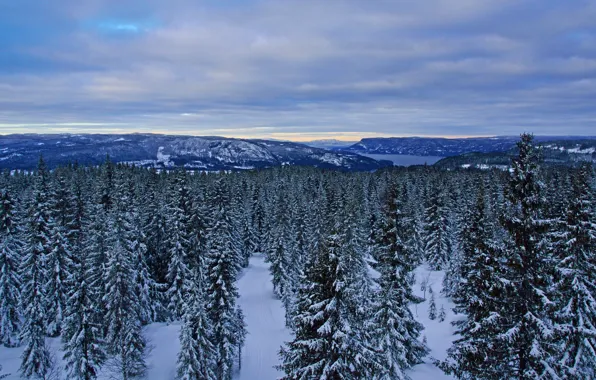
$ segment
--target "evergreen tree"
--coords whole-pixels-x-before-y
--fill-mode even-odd
[[[168,267],[167,279],[169,286],[165,296],[169,301],[168,309],[172,315],[172,319],[178,319],[183,316],[186,303],[186,296],[192,288],[191,279],[192,274],[191,270],[193,257],[191,216],[192,208],[190,201],[190,195],[186,182],[184,173],[178,173],[175,178],[176,194],[174,201],[170,206],[170,234],[169,249],[170,261]]]
[[[434,270],[439,270],[445,267],[451,257],[452,251],[452,243],[450,239],[449,222],[447,216],[447,210],[445,206],[443,193],[438,189],[434,191],[430,200],[430,205],[426,210],[425,243],[425,247],[426,257],[430,266]]]
[[[184,323],[180,332],[180,340],[181,348],[178,355],[177,366],[177,378],[183,380],[205,379],[206,380],[217,379],[214,372],[215,365],[214,358],[214,349],[213,345],[209,339],[212,335],[210,324],[205,308],[205,299],[201,288],[203,279],[198,275],[198,269],[194,269],[193,288],[184,317]]]
[[[479,190],[475,206],[469,210],[467,222],[463,229],[463,238],[461,264],[458,269],[459,285],[455,288],[452,298],[455,304],[454,312],[466,316],[452,323],[456,326],[456,333],[460,336],[448,351],[448,359],[438,365],[445,371],[462,379],[490,379],[499,377],[501,369],[497,364],[503,360],[503,349],[496,337],[500,325],[504,323],[504,319],[502,299],[504,295],[503,264],[500,258],[500,252],[491,240],[486,213],[485,197],[482,185]]]
[[[102,336],[102,332],[98,322],[96,313],[94,309],[95,303],[93,299],[98,295],[91,286],[91,272],[89,268],[89,260],[85,250],[81,250],[73,269],[72,277],[69,282],[71,286],[66,304],[63,333],[62,337],[64,357],[68,374],[74,378],[88,380],[97,378],[99,370],[106,358]]]
[[[46,286],[47,302],[46,306],[47,334],[50,336],[58,336],[60,333],[67,296],[67,281],[69,277],[72,265],[70,246],[64,234],[66,230],[55,224],[52,230],[51,243],[51,250],[47,256],[46,261]]]
[[[295,318],[296,334],[294,340],[288,343],[279,351],[283,363],[278,367],[286,373],[285,379],[320,378],[337,379],[359,379],[374,375],[382,370],[379,357],[370,346],[371,342],[363,341],[358,328],[354,324],[354,307],[352,303],[357,297],[351,292],[350,285],[354,283],[348,259],[341,249],[341,236],[338,232],[330,234],[324,243],[319,245],[319,251],[308,264],[298,292],[297,316]]]
[[[51,244],[49,235],[52,222],[50,212],[48,180],[45,163],[40,156],[37,174],[35,180],[35,198],[30,210],[27,240],[21,269],[23,282],[22,293],[23,326],[19,337],[26,345],[23,353],[20,369],[21,374],[26,377],[38,376],[43,378],[50,368],[50,355],[45,342],[46,327],[45,323],[46,315],[45,263],[51,248]]]
[[[445,321],[446,317],[446,312],[443,305],[441,305],[441,306],[438,317],[439,322],[441,322]]]
[[[144,358],[146,345],[142,332],[142,324],[143,312],[141,303],[138,297],[138,290],[135,278],[134,256],[130,249],[134,246],[131,235],[132,228],[130,222],[130,215],[127,210],[127,205],[124,198],[118,205],[119,212],[114,224],[114,241],[108,254],[108,261],[106,265],[106,288],[104,294],[104,302],[106,306],[106,313],[104,319],[107,328],[106,341],[109,353],[115,355],[115,363],[120,376],[125,380],[142,374],[145,370]]]
[[[0,343],[7,347],[13,347],[18,345],[18,335],[20,324],[20,314],[19,310],[20,290],[21,281],[18,268],[19,262],[18,252],[22,245],[18,238],[14,212],[14,203],[7,190],[4,190],[0,192]]]
[[[562,238],[564,244],[556,267],[558,276],[554,292],[558,298],[557,307],[555,314],[558,347],[557,354],[552,361],[556,367],[559,378],[572,379],[596,379],[596,213],[593,190],[590,185],[591,167],[584,164],[574,178],[571,201],[567,209]]]
[[[431,286],[431,288],[429,288],[430,298],[429,303],[428,316],[430,320],[435,320],[437,317],[437,313],[435,299],[434,293]]]
[[[409,303],[420,301],[413,295],[410,279],[416,254],[411,246],[406,243],[404,236],[408,230],[407,220],[401,209],[396,187],[392,187],[387,197],[386,203],[380,216],[380,226],[375,234],[374,249],[377,260],[377,267],[380,274],[379,283],[380,289],[375,307],[375,312],[373,320],[379,345],[377,349],[383,356],[384,378],[393,379],[406,379],[405,369],[421,362],[427,350],[418,340],[423,327],[414,318],[409,308]]]
[[[212,218],[213,224],[209,231],[208,240],[206,283],[207,311],[212,328],[212,340],[214,348],[215,378],[222,380],[231,379],[234,359],[240,357],[240,347],[243,345],[246,333],[244,324],[235,301],[238,297],[238,291],[235,284],[238,268],[237,256],[231,241],[231,225],[227,208],[227,199],[226,190],[222,181],[218,180],[215,185],[212,197],[213,207]]]

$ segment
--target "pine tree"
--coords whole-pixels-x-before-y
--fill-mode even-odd
[[[507,283],[504,300],[504,310],[505,322],[498,337],[505,352],[501,376],[522,379],[535,379],[541,377],[549,377],[553,372],[548,359],[551,354],[549,343],[552,333],[552,324],[547,313],[554,303],[546,296],[550,285],[548,280],[552,275],[552,253],[545,236],[551,222],[542,218],[542,208],[544,201],[542,194],[543,185],[539,177],[538,167],[539,161],[539,152],[532,144],[533,136],[524,133],[518,143],[519,156],[513,160],[508,190],[506,195],[510,206],[507,213],[503,218],[503,224],[509,235],[506,248],[507,267],[506,276]]]
[[[63,317],[67,296],[67,282],[72,268],[72,264],[70,246],[64,234],[65,230],[56,224],[52,229],[51,238],[51,250],[47,256],[46,261],[46,276],[47,280],[45,285],[47,297],[46,313],[47,327],[47,335],[54,337],[60,334]]]
[[[392,187],[387,197],[383,212],[380,216],[380,225],[375,233],[374,250],[380,277],[378,281],[380,290],[377,298],[373,320],[379,345],[377,351],[383,354],[385,373],[384,378],[393,379],[406,379],[405,369],[421,362],[427,350],[418,340],[423,327],[414,318],[409,308],[409,303],[420,301],[413,295],[410,279],[416,254],[411,246],[406,243],[404,237],[408,230],[407,220],[401,209],[396,187]]]
[[[181,348],[178,355],[177,366],[177,378],[183,380],[205,379],[206,380],[217,379],[214,372],[215,363],[214,360],[214,349],[213,345],[209,339],[212,335],[210,324],[205,308],[205,302],[204,295],[201,288],[203,280],[198,273],[198,269],[194,269],[193,282],[194,286],[184,316],[184,323],[180,332],[180,340]]]
[[[19,345],[18,334],[20,326],[20,311],[19,306],[21,281],[18,268],[19,262],[18,249],[19,251],[23,243],[18,241],[17,232],[18,232],[14,213],[14,203],[7,190],[0,191],[0,343],[7,347],[13,347]]]
[[[341,251],[341,235],[336,232],[328,236],[325,242],[319,245],[319,252],[311,258],[301,282],[297,300],[297,314],[295,318],[296,334],[294,340],[285,344],[279,353],[283,363],[278,367],[287,374],[283,379],[326,378],[361,379],[382,371],[379,358],[370,346],[371,342],[363,341],[357,326],[353,325],[354,309],[353,300],[357,299],[349,285],[354,283],[348,259]]]
[[[503,349],[496,336],[500,325],[504,324],[503,303],[504,292],[503,271],[503,264],[500,258],[500,250],[491,241],[489,222],[487,218],[484,192],[482,185],[478,192],[476,203],[469,211],[466,225],[463,228],[463,238],[461,264],[458,269],[459,285],[455,288],[452,298],[455,304],[454,312],[466,316],[453,322],[456,327],[456,333],[460,336],[448,351],[448,359],[438,365],[446,372],[462,379],[490,379],[499,377],[501,370],[497,364],[503,361]]]
[[[439,322],[444,322],[446,318],[446,312],[443,305],[441,305],[441,306],[438,317]]]
[[[596,379],[596,213],[593,190],[590,186],[591,166],[583,165],[574,179],[571,201],[567,209],[566,221],[562,235],[563,246],[557,265],[558,280],[554,292],[558,298],[555,315],[558,349],[553,362],[560,378],[571,379]]]
[[[220,178],[216,183],[212,197],[213,206],[212,217],[213,224],[209,231],[208,238],[208,243],[206,275],[206,285],[207,311],[212,328],[212,340],[214,348],[215,374],[217,379],[224,380],[231,379],[234,359],[240,356],[239,348],[243,345],[246,333],[244,324],[235,301],[238,297],[238,291],[235,284],[238,268],[237,256],[231,241],[231,226],[227,206],[226,190]]]
[[[62,338],[65,364],[68,375],[74,378],[87,380],[96,379],[100,368],[106,358],[101,329],[97,320],[94,297],[98,296],[91,286],[91,272],[89,268],[89,260],[84,249],[79,252],[80,256],[77,257],[77,263],[73,265],[73,270],[65,312]]]
[[[426,210],[425,243],[425,247],[426,257],[430,266],[434,270],[439,270],[445,267],[452,255],[452,247],[450,238],[449,223],[447,216],[447,211],[444,202],[444,196],[439,189],[434,191],[430,200],[430,205]]]
[[[38,376],[43,378],[50,368],[50,354],[46,346],[45,339],[46,326],[45,321],[46,314],[45,271],[45,263],[51,248],[49,233],[51,222],[46,165],[40,156],[37,174],[35,180],[35,198],[30,210],[26,247],[21,269],[23,282],[22,293],[23,326],[20,335],[20,339],[26,342],[20,369],[21,374],[26,377]]]
[[[115,355],[116,367],[121,377],[125,380],[142,374],[145,370],[145,364],[144,359],[146,343],[142,334],[142,323],[143,313],[142,306],[138,297],[137,287],[135,280],[134,256],[131,250],[134,246],[132,231],[126,198],[122,198],[117,205],[118,212],[114,225],[114,241],[108,254],[108,261],[106,265],[106,287],[103,298],[106,307],[105,324],[107,328],[106,341],[109,353]]]
[[[437,313],[435,300],[434,291],[433,293],[432,288],[433,287],[429,288],[430,298],[429,303],[428,316],[430,320],[435,320],[437,317]]]
[[[180,319],[183,315],[186,302],[186,296],[193,287],[190,283],[192,274],[191,270],[193,257],[191,215],[192,208],[190,204],[190,196],[189,191],[186,185],[185,174],[179,173],[175,177],[176,196],[173,202],[170,206],[170,230],[169,251],[170,261],[168,267],[167,279],[169,286],[165,296],[169,301],[168,309],[172,315],[172,319]]]

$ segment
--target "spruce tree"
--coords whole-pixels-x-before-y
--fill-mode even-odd
[[[439,312],[438,317],[439,322],[444,322],[446,318],[446,313],[445,309],[443,305],[442,304]]]
[[[556,268],[558,277],[554,292],[558,299],[555,317],[557,351],[553,362],[560,378],[571,379],[589,379],[596,378],[596,209],[594,205],[594,191],[590,184],[592,168],[585,164],[574,177],[572,197],[566,212],[566,222],[562,234],[563,245]]]
[[[166,278],[169,285],[166,293],[166,297],[169,301],[168,309],[171,314],[173,319],[180,319],[183,315],[186,302],[186,296],[192,288],[191,282],[193,254],[191,215],[192,209],[189,192],[184,173],[177,173],[175,179],[174,185],[176,190],[176,195],[170,207],[170,218],[169,222],[170,228],[169,253],[170,259]]]
[[[52,221],[51,220],[47,171],[43,158],[40,157],[35,183],[34,200],[30,209],[26,246],[21,268],[23,285],[21,295],[23,315],[23,326],[19,337],[26,345],[23,353],[20,369],[21,374],[26,377],[38,376],[43,378],[49,370],[51,365],[50,355],[45,342],[46,322],[46,273],[45,268],[47,257],[51,249],[50,233]]]
[[[430,199],[430,206],[426,209],[425,242],[425,250],[427,261],[433,270],[439,270],[444,268],[447,264],[451,257],[452,251],[452,243],[450,239],[449,223],[444,196],[441,190],[437,189],[433,193]]]
[[[234,359],[239,358],[241,345],[243,345],[246,333],[245,327],[237,306],[238,291],[235,284],[238,271],[238,258],[231,240],[231,225],[228,212],[228,205],[225,184],[219,179],[214,186],[212,197],[213,207],[211,218],[213,224],[209,230],[206,266],[206,283],[207,311],[212,328],[212,335],[211,340],[214,347],[214,372],[217,379],[224,380],[231,380]]]
[[[505,252],[507,262],[505,277],[507,281],[504,299],[504,310],[505,322],[498,337],[506,355],[501,364],[501,376],[522,379],[533,379],[552,376],[553,371],[548,359],[552,354],[549,344],[553,331],[548,312],[554,304],[548,297],[549,279],[552,275],[553,252],[547,244],[546,233],[551,223],[542,216],[544,201],[542,193],[543,184],[539,176],[539,152],[532,142],[534,136],[524,133],[517,145],[520,154],[512,161],[512,169],[506,194],[509,206],[502,220],[509,237],[506,243]]]
[[[359,379],[374,375],[382,371],[381,361],[371,344],[362,338],[361,332],[354,323],[354,307],[352,303],[357,297],[351,290],[349,285],[354,283],[347,255],[341,251],[342,236],[335,228],[325,241],[319,245],[319,251],[312,257],[306,268],[297,297],[297,314],[295,318],[295,338],[281,349],[280,354],[282,363],[279,367],[287,375],[282,379],[326,378]]]
[[[94,307],[96,304],[94,300],[98,295],[91,286],[91,272],[89,268],[89,260],[87,252],[83,249],[79,253],[76,264],[73,265],[72,277],[69,282],[71,287],[69,291],[64,317],[62,340],[63,344],[64,358],[69,376],[78,379],[91,380],[97,378],[101,366],[106,359],[101,327]]]
[[[436,307],[435,296],[433,291],[431,286],[431,288],[429,288],[430,298],[429,303],[428,314],[428,318],[431,320],[435,320],[437,317],[437,311]]]
[[[465,317],[454,322],[458,336],[449,350],[447,360],[438,364],[444,371],[463,379],[490,379],[499,377],[501,370],[499,365],[504,359],[503,347],[497,339],[497,332],[505,321],[503,311],[504,284],[503,277],[504,265],[500,257],[500,250],[491,241],[489,222],[487,218],[485,196],[481,185],[474,207],[469,210],[466,224],[463,229],[462,255],[458,273],[459,283],[452,296],[455,306],[454,311]]]
[[[132,252],[135,237],[131,234],[133,230],[127,197],[123,197],[118,200],[117,207],[118,212],[114,224],[114,233],[113,242],[108,253],[108,260],[106,266],[106,288],[103,296],[106,309],[104,320],[107,327],[106,341],[109,353],[115,356],[115,366],[120,376],[125,380],[143,374],[146,368],[144,359],[146,343],[142,334],[142,326],[143,312],[135,281],[134,253]]]
[[[418,340],[423,326],[415,320],[409,308],[410,303],[419,301],[413,294],[410,280],[416,255],[412,247],[406,243],[405,236],[408,230],[408,224],[407,219],[402,211],[395,185],[394,185],[387,196],[377,231],[375,232],[374,251],[377,258],[377,268],[380,274],[379,283],[379,292],[377,298],[373,320],[376,331],[377,349],[383,356],[384,375],[379,378],[396,379],[408,379],[404,371],[414,365],[420,363],[427,350]]]
[[[192,282],[193,286],[185,313],[183,318],[184,322],[180,332],[180,341],[181,347],[178,354],[177,367],[177,378],[181,380],[188,380],[203,379],[207,380],[216,379],[215,372],[214,348],[210,339],[212,335],[210,324],[205,307],[205,300],[202,288],[203,280],[199,274],[199,270],[195,268]]]
[[[10,348],[19,345],[18,335],[20,324],[20,310],[19,305],[21,280],[19,272],[19,253],[23,243],[19,241],[17,226],[14,213],[14,203],[8,191],[6,190],[0,190],[0,344]]]
[[[72,263],[70,245],[65,235],[66,230],[55,224],[51,232],[51,250],[47,256],[46,261],[46,285],[47,303],[46,307],[47,335],[54,337],[60,334],[61,328],[67,296],[68,281],[72,267]]]

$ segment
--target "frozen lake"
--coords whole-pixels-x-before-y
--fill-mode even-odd
[[[401,166],[422,165],[426,164],[431,165],[445,157],[435,156],[426,156],[404,155],[382,154],[362,154],[360,155],[379,160],[388,160],[393,162],[397,166]]]

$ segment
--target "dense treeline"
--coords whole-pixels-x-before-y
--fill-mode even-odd
[[[246,332],[235,281],[253,253],[263,253],[270,265],[275,293],[286,309],[286,324],[295,337],[281,348],[279,367],[288,379],[407,379],[407,369],[422,361],[429,351],[421,338],[423,327],[410,312],[410,305],[423,301],[413,294],[414,270],[419,264],[445,271],[444,292],[455,302],[455,312],[463,316],[456,321],[457,337],[446,361],[436,363],[445,371],[463,379],[593,378],[596,359],[596,282],[594,186],[591,167],[542,169],[530,135],[523,135],[511,171],[441,170],[430,167],[397,168],[369,173],[348,173],[296,167],[236,173],[161,172],[105,162],[101,167],[85,168],[74,165],[48,172],[41,158],[35,174],[7,173],[0,178],[0,342],[6,346],[24,346],[20,373],[27,378],[47,378],[54,364],[45,337],[60,337],[69,378],[94,379],[102,369],[124,380],[144,374],[147,349],[142,327],[153,322],[182,320],[177,375],[179,379],[230,379],[236,369]]]

